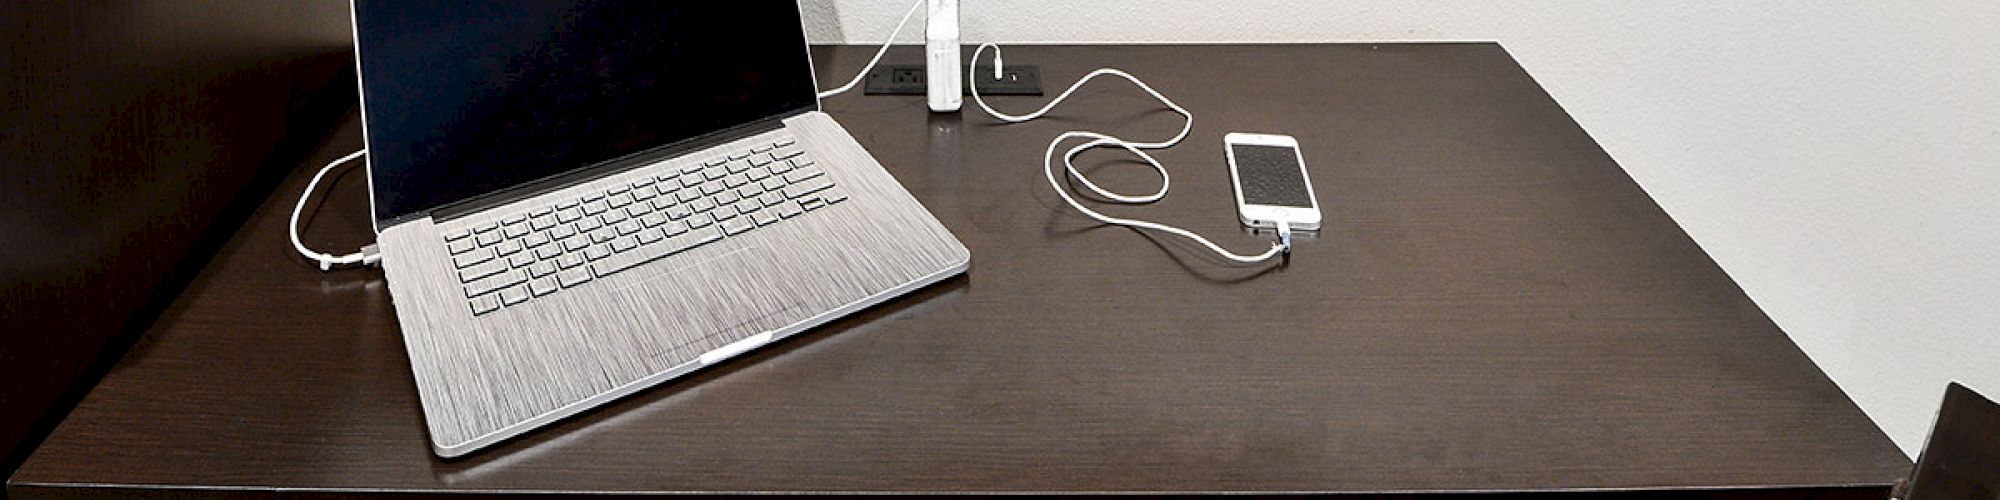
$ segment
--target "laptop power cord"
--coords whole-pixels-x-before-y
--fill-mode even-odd
[[[328,163],[313,176],[304,191],[300,196],[291,215],[288,229],[290,241],[296,251],[308,259],[317,262],[321,271],[327,272],[337,265],[341,266],[356,265],[373,266],[379,264],[381,257],[377,244],[368,244],[352,254],[336,255],[311,250],[303,244],[300,237],[299,220],[307,201],[324,177],[336,167],[352,161],[366,154],[366,149],[354,152]]]
[[[924,6],[926,0],[916,0],[889,34],[885,41],[870,60],[852,80],[839,87],[819,92],[816,96],[822,99],[834,96],[851,90],[862,82],[882,58],[902,29],[918,10]]]

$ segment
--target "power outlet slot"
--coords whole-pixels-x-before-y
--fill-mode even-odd
[[[878,65],[864,80],[864,93],[871,95],[925,95],[928,76],[924,65]],[[1039,67],[1031,65],[1006,65],[1000,78],[995,78],[990,66],[982,66],[982,70],[972,73],[982,95],[1043,95],[1039,74]],[[972,88],[969,84],[962,93],[969,96]],[[961,75],[969,68],[960,67]]]

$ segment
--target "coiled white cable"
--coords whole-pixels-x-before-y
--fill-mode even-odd
[[[1099,196],[1119,203],[1134,204],[1150,203],[1161,199],[1167,194],[1171,181],[1170,175],[1161,163],[1144,150],[1171,147],[1186,138],[1192,129],[1193,114],[1129,73],[1111,68],[1100,68],[1083,77],[1037,111],[1024,115],[1012,115],[995,110],[984,100],[977,88],[976,67],[980,56],[988,48],[994,49],[994,75],[997,80],[1003,73],[1001,49],[996,43],[985,43],[976,48],[971,57],[967,81],[975,102],[987,113],[997,119],[1010,123],[1026,122],[1043,116],[1085,84],[1096,77],[1107,75],[1120,77],[1134,84],[1183,117],[1185,122],[1179,133],[1169,139],[1156,142],[1136,142],[1105,134],[1088,131],[1067,131],[1053,139],[1045,152],[1043,172],[1052,189],[1072,207],[1098,221],[1109,224],[1160,231],[1194,240],[1226,259],[1240,263],[1259,263],[1290,251],[1289,235],[1260,254],[1246,255],[1232,252],[1197,234],[1178,227],[1147,221],[1106,216],[1081,204],[1057,181],[1053,164],[1056,148],[1065,141],[1074,138],[1084,138],[1090,140],[1070,148],[1063,156],[1063,163],[1070,177]],[[1103,189],[1076,169],[1072,158],[1091,148],[1112,146],[1123,148],[1148,163],[1160,175],[1161,187],[1157,192],[1147,195],[1126,195]]]
[[[924,4],[925,0],[916,0],[896,26],[892,30],[881,47],[859,73],[847,83],[837,88],[819,92],[816,96],[822,99],[847,92],[864,80],[869,72],[876,66],[905,25]]]
[[[355,264],[372,265],[380,261],[380,254],[373,250],[375,245],[370,245],[355,253],[338,256],[309,249],[301,242],[299,224],[299,219],[307,201],[325,175],[335,168],[364,155],[367,150],[360,150],[334,160],[326,165],[314,175],[301,195],[291,215],[289,225],[289,238],[296,251],[307,258],[318,263],[321,271],[328,271],[335,265],[346,265]]]

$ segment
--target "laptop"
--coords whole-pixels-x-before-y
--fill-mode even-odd
[[[673,2],[642,0],[526,0],[505,3],[352,0],[371,203],[386,280],[406,346],[434,454],[458,457],[963,272],[971,258],[967,249],[821,108],[796,0]]]

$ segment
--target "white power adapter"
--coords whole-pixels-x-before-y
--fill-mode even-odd
[[[926,0],[928,21],[926,36],[927,97],[930,109],[934,112],[956,112],[961,109],[963,92],[960,59],[959,0]]]

